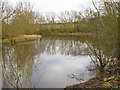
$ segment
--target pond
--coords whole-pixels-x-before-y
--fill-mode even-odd
[[[89,50],[87,43],[86,42],[88,41],[83,38],[79,37],[43,37],[42,39],[38,39],[34,41],[28,42],[20,43],[9,45],[3,45],[2,50],[3,50],[2,53],[3,60],[2,64],[3,76],[3,88],[9,88],[16,87],[23,88],[27,87],[31,88],[35,87],[36,88],[63,88],[69,85],[70,85],[83,82],[97,75],[96,74],[96,73],[90,70],[89,68],[93,66],[95,66],[94,65],[89,56],[90,52],[88,52]]]

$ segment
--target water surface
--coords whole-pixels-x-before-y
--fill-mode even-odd
[[[78,83],[83,82],[95,76],[95,73],[90,72],[89,69],[90,66],[93,65],[89,56],[88,49],[88,47],[85,40],[80,41],[82,40],[78,37],[76,38],[72,38],[64,39],[63,37],[61,38],[45,38],[39,39],[33,42],[17,43],[19,44],[9,45],[3,45],[3,70],[4,76],[7,78],[3,78],[3,87],[13,87],[13,86],[9,84],[7,86],[6,82],[10,81],[12,83],[16,85],[15,82],[20,87],[32,87],[34,86],[36,88],[63,88],[69,85],[75,84]],[[20,82],[23,82],[21,86]],[[18,75],[16,73],[17,71]],[[27,81],[27,85],[26,83]]]

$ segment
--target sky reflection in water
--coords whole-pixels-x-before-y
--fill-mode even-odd
[[[36,86],[36,88],[62,88],[67,86],[68,85],[74,84],[85,81],[95,76],[96,75],[91,74],[87,67],[90,65],[91,65],[91,61],[88,55],[82,55],[83,54],[85,54],[85,51],[82,50],[86,47],[85,43],[81,43],[78,39],[78,41],[70,40],[46,40],[42,39],[44,40],[39,40],[32,44],[32,47],[34,46],[34,48],[29,47],[25,47],[28,48],[32,49],[36,48],[35,51],[36,54],[32,57],[34,57],[34,64],[37,64],[37,60],[38,61],[43,63],[39,64],[38,65],[32,72],[30,76],[32,85],[38,82]],[[65,47],[63,48],[62,49],[62,44]],[[76,50],[80,50],[82,51],[79,51],[75,52]],[[79,52],[82,54],[80,55]],[[25,50],[24,53],[25,55]],[[72,53],[67,53],[70,52]],[[71,54],[74,53],[73,55]],[[16,47],[18,47],[17,45]],[[83,49],[83,45],[84,47]],[[73,52],[71,52],[72,50]],[[77,45],[79,46],[76,46]],[[78,48],[80,49],[77,49]]]

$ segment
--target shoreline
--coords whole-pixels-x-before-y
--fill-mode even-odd
[[[42,37],[42,35],[36,35],[37,34],[33,35],[35,34],[31,35],[22,35],[16,36],[8,37],[4,39],[0,40],[0,43],[5,44],[12,44],[10,43],[14,44],[12,43],[18,43],[28,41],[33,41],[34,40]],[[50,35],[52,36],[91,36],[91,33],[54,33],[52,34]],[[45,35],[43,35],[43,36],[47,36]]]
[[[120,86],[118,86],[120,78],[119,74],[120,72],[120,71],[117,66],[116,64],[116,68],[115,66],[113,70],[112,67],[110,70],[102,71],[104,72],[99,72],[96,76],[92,78],[87,81],[81,83],[70,85],[65,87],[65,89],[69,89],[74,90],[74,88],[119,88]]]
[[[56,34],[52,34],[52,35],[65,36],[89,36],[93,34],[89,33],[54,33]]]

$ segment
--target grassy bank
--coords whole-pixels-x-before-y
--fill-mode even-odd
[[[41,35],[21,35],[19,36],[11,37],[1,40],[0,43],[5,44],[10,44],[23,42],[37,40],[35,39],[41,38]]]

